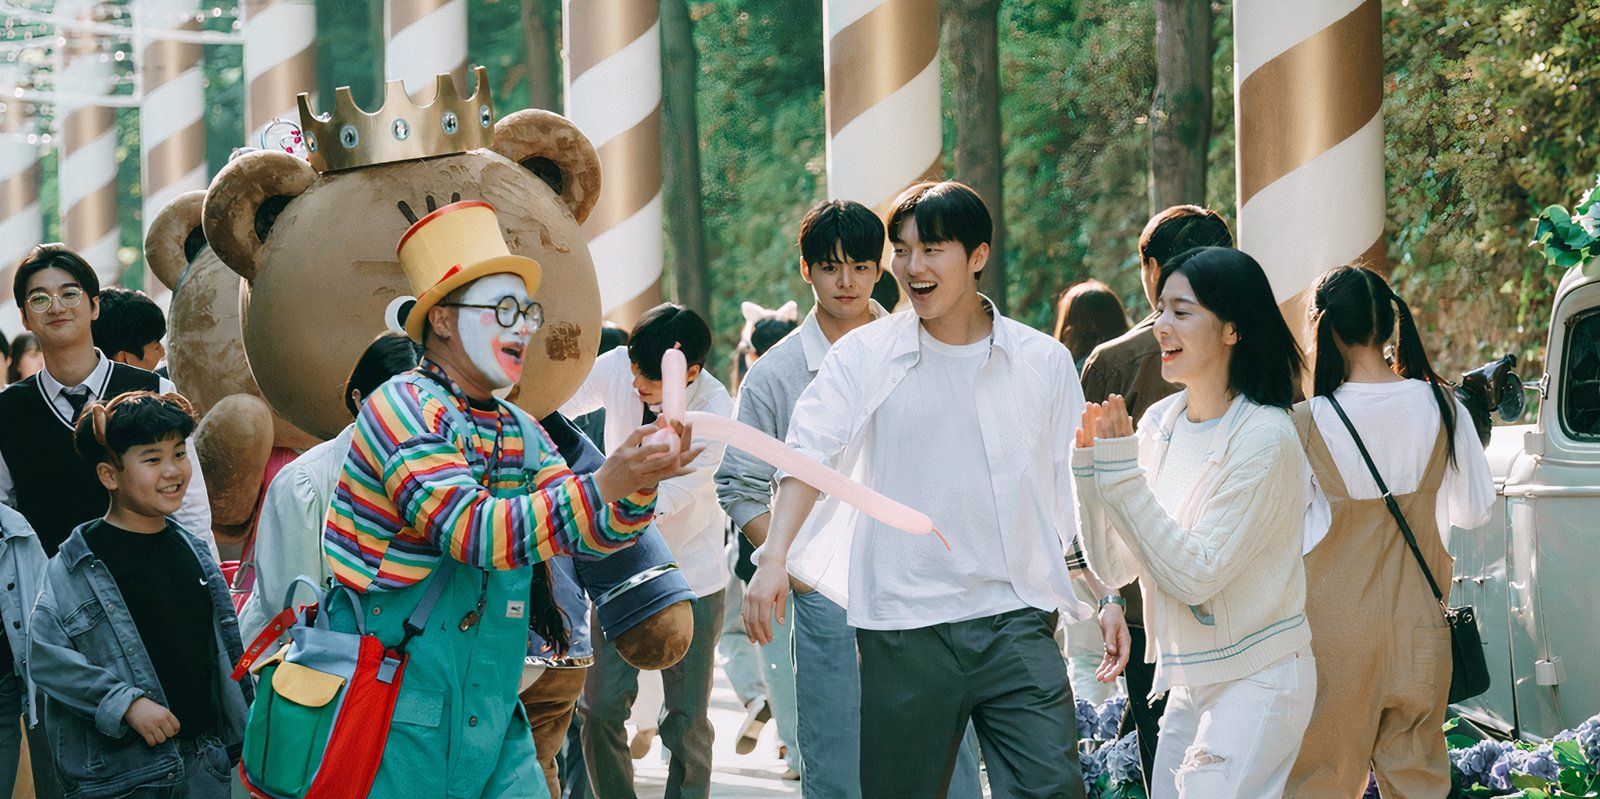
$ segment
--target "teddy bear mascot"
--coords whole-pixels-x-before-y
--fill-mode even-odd
[[[206,477],[214,530],[220,547],[248,547],[249,531],[262,493],[277,469],[299,452],[320,442],[273,411],[263,398],[246,362],[240,313],[241,278],[220,261],[207,245],[200,228],[205,191],[197,190],[178,195],[158,213],[145,235],[145,260],[158,280],[172,292],[168,314],[167,361],[173,383],[190,401],[201,421],[195,436],[200,466]]]
[[[272,410],[316,438],[331,438],[350,422],[343,394],[344,378],[369,341],[404,318],[419,325],[430,313],[417,310],[428,287],[413,285],[393,244],[430,213],[462,200],[492,205],[502,248],[540,265],[538,286],[523,286],[541,314],[515,358],[516,374],[499,393],[544,426],[579,472],[599,468],[596,457],[580,458],[587,439],[563,437],[556,409],[581,383],[594,360],[600,325],[598,283],[581,228],[601,189],[598,155],[573,123],[551,112],[523,109],[495,122],[484,70],[478,68],[473,93],[463,98],[448,76],[440,76],[434,102],[415,106],[397,81],[387,84],[383,109],[368,114],[341,87],[331,114],[315,115],[301,95],[301,119],[308,160],[275,149],[244,153],[224,167],[206,191],[198,234],[245,284],[238,298],[249,370]],[[550,583],[555,605],[542,602],[548,593],[533,590],[519,640],[540,634],[524,665],[543,673],[522,698],[546,710],[535,723],[541,761],[552,764],[582,683],[580,670],[592,660],[587,627],[591,602],[598,627],[628,662],[642,669],[662,669],[681,659],[692,637],[691,594],[659,532],[647,524],[634,545],[600,559],[580,546],[569,559],[558,546],[534,570],[533,584]],[[420,699],[429,721],[439,724],[442,695]],[[194,252],[189,230],[171,244],[175,251]],[[436,542],[422,547],[423,565],[444,549]],[[441,313],[489,312],[444,304]],[[391,558],[409,550],[404,546],[386,549]],[[531,443],[544,437],[524,431]],[[442,779],[449,768],[429,772]]]

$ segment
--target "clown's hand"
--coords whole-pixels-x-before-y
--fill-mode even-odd
[[[595,482],[604,503],[610,503],[639,491],[653,488],[662,480],[690,474],[687,464],[705,450],[703,445],[675,455],[666,443],[646,443],[645,438],[660,428],[655,425],[646,425],[635,429],[595,473]]]

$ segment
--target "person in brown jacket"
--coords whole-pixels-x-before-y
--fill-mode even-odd
[[[1122,335],[1097,346],[1084,362],[1081,377],[1086,402],[1103,403],[1113,394],[1124,396],[1130,416],[1139,420],[1150,406],[1180,389],[1162,378],[1159,348],[1154,331],[1156,316],[1153,312]],[[1211,246],[1231,247],[1234,241],[1227,223],[1217,212],[1194,205],[1178,205],[1167,208],[1151,218],[1142,231],[1138,244],[1142,283],[1151,308],[1155,309],[1158,281],[1163,264],[1191,248]],[[1128,683],[1129,705],[1121,730],[1122,735],[1137,727],[1142,763],[1147,782],[1153,767],[1164,700],[1146,701],[1154,678],[1154,665],[1137,656],[1128,660],[1125,676]],[[1133,639],[1132,652],[1144,652],[1145,642],[1141,597],[1136,582],[1124,587],[1121,594],[1126,603],[1126,617]]]

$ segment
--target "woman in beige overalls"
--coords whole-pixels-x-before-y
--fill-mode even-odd
[[[1451,786],[1442,729],[1451,677],[1450,637],[1443,613],[1349,430],[1353,426],[1401,509],[1436,581],[1447,591],[1453,563],[1445,536],[1451,524],[1472,528],[1486,522],[1495,491],[1484,454],[1470,424],[1456,424],[1465,412],[1432,370],[1407,307],[1379,275],[1365,268],[1340,267],[1324,275],[1315,288],[1311,318],[1316,338],[1314,398],[1295,409],[1295,420],[1314,475],[1315,489],[1307,515],[1306,612],[1312,631],[1318,690],[1314,714],[1287,788],[1289,797],[1352,799],[1362,794],[1373,771],[1384,796],[1417,799],[1446,796]],[[1399,335],[1392,367],[1383,352],[1398,323]]]

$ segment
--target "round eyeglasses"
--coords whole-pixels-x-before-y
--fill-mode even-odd
[[[64,289],[58,294],[52,294],[41,291],[28,295],[26,301],[27,307],[35,313],[43,314],[48,312],[54,303],[59,303],[62,308],[75,308],[82,304],[86,293],[82,288],[69,287]]]
[[[439,303],[440,306],[449,307],[471,308],[495,311],[496,322],[502,327],[509,329],[515,326],[524,317],[534,333],[541,328],[544,320],[542,307],[537,301],[531,301],[525,305],[520,304],[514,297],[506,296],[494,305],[463,303]]]

